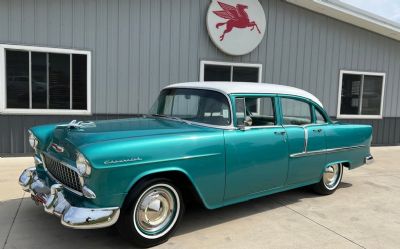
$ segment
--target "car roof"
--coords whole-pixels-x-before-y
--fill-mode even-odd
[[[232,94],[256,94],[260,93],[265,94],[284,94],[303,97],[312,101],[323,107],[323,106],[320,100],[312,94],[308,92],[301,89],[289,86],[275,84],[265,83],[255,83],[233,82],[214,82],[210,81],[208,82],[194,82],[178,83],[170,85],[164,88],[185,88],[204,89],[218,91],[223,93],[227,95]]]

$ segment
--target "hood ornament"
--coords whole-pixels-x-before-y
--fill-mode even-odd
[[[70,129],[73,128],[83,128],[96,127],[95,123],[91,121],[79,121],[73,120],[69,123],[67,124],[63,124],[56,126],[59,127],[66,127]]]

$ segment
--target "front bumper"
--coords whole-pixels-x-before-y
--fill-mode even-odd
[[[22,187],[24,191],[31,193],[31,197],[37,204],[42,203],[46,212],[57,216],[61,218],[61,223],[65,226],[77,229],[91,229],[107,227],[115,224],[118,219],[121,210],[117,207],[103,208],[84,208],[71,206],[69,202],[64,197],[62,184],[54,184],[50,187],[45,184],[45,182],[38,178],[35,166],[24,170],[19,178],[19,183]]]

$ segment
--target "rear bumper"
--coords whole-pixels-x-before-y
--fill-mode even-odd
[[[370,155],[364,158],[366,159],[364,160],[365,164],[370,164],[374,162],[374,159],[372,155]]]
[[[62,184],[54,184],[50,187],[45,184],[45,182],[38,178],[35,167],[32,167],[24,170],[19,178],[19,183],[22,187],[24,191],[31,193],[31,197],[37,204],[41,203],[47,213],[55,215],[61,218],[61,223],[65,226],[77,229],[91,229],[107,227],[115,224],[118,219],[121,210],[117,207],[103,208],[85,208],[72,206],[64,197]]]

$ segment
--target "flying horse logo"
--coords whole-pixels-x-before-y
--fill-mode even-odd
[[[213,13],[220,17],[229,20],[226,22],[216,23],[216,27],[218,30],[220,26],[226,25],[226,29],[220,37],[220,41],[223,41],[226,34],[232,31],[233,28],[239,28],[241,29],[250,27],[251,32],[255,28],[257,29],[258,33],[262,34],[261,33],[255,21],[250,21],[249,17],[245,10],[248,9],[248,6],[241,4],[237,4],[236,7],[218,1],[218,3],[223,10],[213,11]]]

